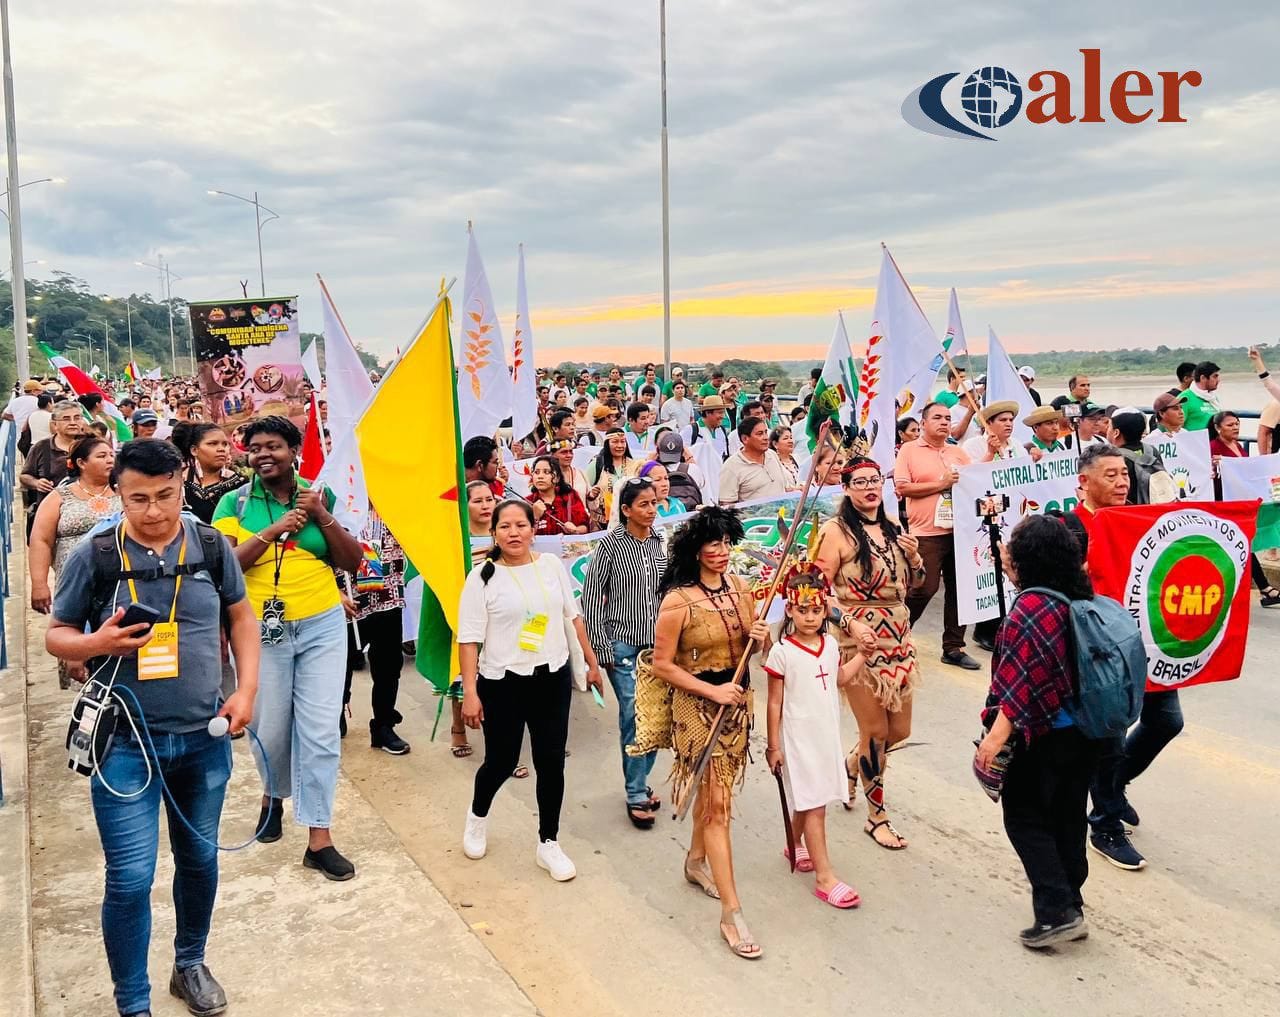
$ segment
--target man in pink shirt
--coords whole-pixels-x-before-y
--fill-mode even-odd
[[[925,584],[908,592],[906,599],[912,625],[916,624],[945,577],[944,619],[941,662],[975,671],[981,666],[965,652],[964,627],[958,623],[954,551],[952,489],[959,475],[959,469],[972,461],[964,450],[946,442],[951,430],[951,409],[942,403],[930,402],[922,409],[920,439],[904,444],[899,451],[894,470],[894,489],[906,500],[908,529],[918,540],[926,571]]]

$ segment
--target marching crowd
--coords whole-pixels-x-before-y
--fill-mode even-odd
[[[818,370],[784,413],[771,378],[754,395],[716,371],[697,384],[678,367],[663,381],[651,363],[629,384],[618,370],[539,374],[540,423],[533,434],[471,437],[462,450],[473,562],[460,601],[451,753],[469,757],[468,729],[482,731],[483,752],[461,838],[468,859],[487,855],[487,818],[504,781],[530,775],[520,760],[526,728],[539,807],[535,863],[561,882],[577,873],[559,841],[573,687],[615,693],[624,814],[636,830],[653,830],[662,801],[650,781],[659,750],[675,756],[671,795],[693,808],[684,879],[720,905],[719,935],[738,958],[759,959],[765,951],[745,920],[731,849],[732,799],[744,780],[756,689],[764,683],[767,764],[783,784],[794,815],[783,853],[795,871],[813,874],[816,899],[839,909],[857,908],[860,893],[838,875],[825,836],[826,806],[865,807],[864,834],[883,850],[903,851],[911,842],[893,823],[886,789],[891,749],[909,737],[920,666],[912,628],[943,590],[942,664],[978,670],[957,617],[952,488],[969,463],[1078,450],[1080,504],[1075,514],[1026,517],[1003,546],[1005,574],[1022,590],[1004,619],[978,626],[973,641],[992,657],[975,770],[1000,791],[1006,831],[1031,883],[1034,923],[1019,938],[1031,949],[1085,937],[1086,844],[1121,869],[1146,865],[1126,831],[1140,822],[1126,790],[1183,726],[1177,690],[1146,693],[1139,722],[1122,739],[1086,739],[1072,718],[1073,662],[1066,649],[1070,603],[1090,599],[1088,535],[1098,509],[1170,499],[1163,463],[1143,438],[1148,431],[1208,430],[1214,458],[1247,455],[1237,416],[1217,403],[1218,365],[1180,365],[1177,386],[1142,408],[1095,405],[1085,376],[1044,406],[1031,368],[1019,370],[1037,409],[1021,418],[1033,440],[1013,440],[1017,402],[983,403],[983,380],[953,368],[941,393],[899,417],[895,462],[878,463],[857,433],[811,445],[810,411]],[[262,417],[229,434],[206,420],[195,384],[179,379],[109,393],[135,439],[123,441],[100,396],[70,397],[60,382],[28,381],[3,410],[21,437],[33,610],[51,615],[47,644],[67,689],[105,674],[128,691],[146,724],[122,723],[90,789],[107,863],[103,931],[120,1014],[150,1013],[146,961],[162,785],[188,824],[172,823],[178,934],[170,989],[196,1013],[222,1013],[227,999],[203,959],[217,885],[217,842],[231,746],[205,730],[212,716],[226,717],[233,738],[248,728],[264,789],[256,840],[279,841],[286,799],[309,837],[302,863],[334,881],[356,875],[329,832],[353,671],[368,667],[372,686],[371,746],[399,756],[407,752],[395,703],[403,660],[404,552],[374,510],[363,533],[348,534],[333,516],[333,493],[311,486],[296,469],[303,436],[288,418]],[[839,506],[798,561],[778,562],[784,620],[762,621],[753,589],[730,565],[744,531],[736,506],[824,485],[840,489]],[[559,556],[536,551],[535,537],[601,532],[577,597]],[[1278,401],[1262,416],[1257,451],[1270,452],[1280,413]],[[1251,564],[1264,607],[1280,605],[1257,557]],[[857,723],[857,742],[842,745],[839,716],[846,702]],[[133,603],[153,607],[157,621],[122,624]],[[1277,401],[1280,388],[1255,350],[1252,366]],[[885,482],[891,473],[896,501],[886,505]]]

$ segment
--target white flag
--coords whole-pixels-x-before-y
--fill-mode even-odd
[[[989,343],[984,404],[989,405],[1001,401],[1015,401],[1019,408],[1015,417],[1012,441],[1018,445],[1024,445],[1030,442],[1033,436],[1031,429],[1021,421],[1037,408],[1027,388],[994,332],[989,327]]]
[[[835,414],[843,428],[850,423],[857,394],[858,379],[856,367],[842,313],[837,311],[837,320],[822,371],[813,393],[806,425],[807,446],[811,453],[816,446],[821,423]]]
[[[335,493],[336,499],[333,513],[343,527],[353,534],[360,534],[368,515],[369,501],[355,430],[356,423],[372,399],[374,388],[325,286],[321,280],[323,319],[327,376],[327,425],[333,442],[331,451],[317,479]]]
[[[510,415],[512,403],[512,381],[506,365],[504,345],[492,295],[473,231],[469,229],[468,250],[459,334],[458,381],[458,407],[461,438],[463,442],[480,435],[491,437],[495,435],[502,421]]]
[[[867,430],[872,441],[872,456],[886,472],[891,470],[895,457],[896,396],[922,367],[931,363],[940,350],[939,340],[886,247],[883,251],[875,305],[875,319],[872,324],[859,386],[860,403],[858,421],[860,427]]]
[[[157,366],[152,371],[148,372],[144,376],[146,380],[156,381],[161,380],[162,376],[161,368]]]
[[[319,366],[317,340],[312,340],[306,349],[302,352],[301,361],[306,376],[315,391],[319,391],[323,386],[323,377]],[[326,331],[329,326],[326,320]]]
[[[512,435],[520,439],[533,432],[538,422],[538,407],[533,339],[528,311],[523,244],[518,248],[517,309],[512,352]]]

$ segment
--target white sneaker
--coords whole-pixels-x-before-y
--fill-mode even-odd
[[[477,860],[485,856],[487,849],[487,817],[477,817],[468,810],[463,837],[463,851],[467,858]]]
[[[576,875],[576,868],[573,863],[562,850],[557,841],[539,842],[536,854],[536,859],[538,866],[548,871],[552,878],[562,882],[572,880]]]

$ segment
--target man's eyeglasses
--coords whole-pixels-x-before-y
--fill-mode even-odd
[[[884,476],[875,476],[873,477],[856,477],[849,480],[847,486],[857,490],[863,490],[883,487],[884,483]]]

